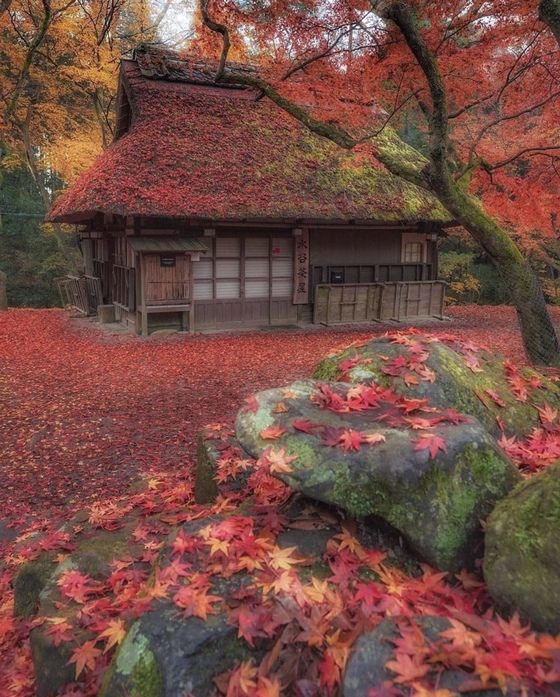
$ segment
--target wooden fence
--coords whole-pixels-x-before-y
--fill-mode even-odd
[[[314,312],[314,322],[328,325],[332,324],[375,321],[401,321],[432,317],[442,318],[445,295],[445,283],[441,281],[420,281],[416,282],[406,282],[362,284],[320,284],[315,287]]]
[[[73,308],[85,315],[92,315],[96,314],[98,305],[103,304],[103,298],[100,278],[86,275],[84,276],[69,276],[57,279],[57,284],[63,306]]]

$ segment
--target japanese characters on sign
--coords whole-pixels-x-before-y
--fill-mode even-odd
[[[309,233],[307,229],[302,229],[301,234],[295,237],[294,252],[294,281],[293,304],[304,304],[308,302],[309,288]]]

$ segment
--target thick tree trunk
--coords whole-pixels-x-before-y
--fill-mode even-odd
[[[555,38],[560,46],[560,0],[541,0],[539,4],[539,18],[548,25]]]
[[[542,290],[538,279],[518,248],[506,232],[484,211],[479,203],[465,192],[451,179],[447,181],[433,181],[433,191],[451,214],[472,236],[483,248],[503,279],[511,295],[511,299],[516,308],[526,352],[531,362],[537,365],[560,365],[560,348],[555,329],[551,321]]]

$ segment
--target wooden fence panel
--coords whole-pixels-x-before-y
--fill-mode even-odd
[[[416,282],[394,282],[367,284],[320,284],[315,287],[314,322],[325,324],[351,323],[373,321],[406,320],[430,317],[441,317],[443,313],[445,290],[445,283],[440,281],[420,281]]]

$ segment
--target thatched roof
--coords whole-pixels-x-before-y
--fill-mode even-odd
[[[415,223],[446,221],[448,217],[435,199],[423,190],[402,181],[381,170],[365,146],[349,154],[330,142],[313,134],[269,100],[260,97],[254,90],[214,83],[215,66],[199,59],[181,58],[172,52],[144,48],[136,52],[134,60],[123,60],[120,74],[116,140],[67,191],[58,198],[48,216],[51,221],[78,222],[90,220],[98,213],[217,221],[272,220],[327,222]],[[234,70],[253,71],[251,66],[233,65]]]

